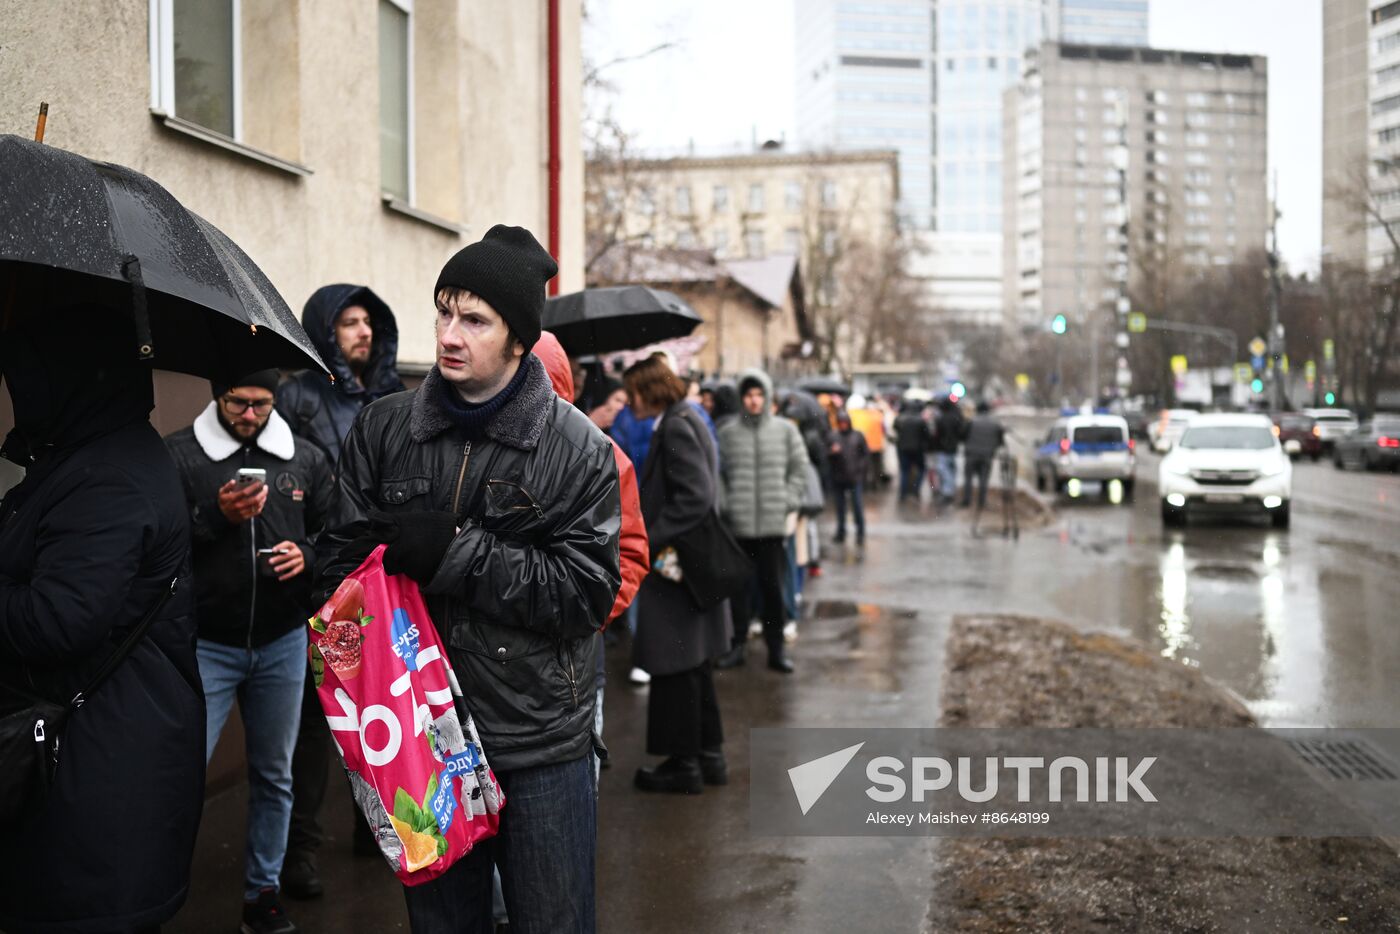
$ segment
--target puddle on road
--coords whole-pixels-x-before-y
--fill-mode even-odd
[[[804,616],[809,619],[839,619],[851,617],[869,617],[884,616],[892,619],[911,620],[917,616],[915,611],[886,608],[871,604],[864,604],[846,601],[816,601],[806,606]]]

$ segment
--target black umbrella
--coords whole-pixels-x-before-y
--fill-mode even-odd
[[[11,135],[0,135],[0,271],[29,286],[21,294],[25,300],[41,299],[49,292],[131,308],[136,322],[138,347],[132,350],[158,368],[218,379],[232,379],[269,367],[326,369],[289,307],[255,263],[222,232],[181,205],[170,193],[147,177],[122,166],[89,160],[76,154]]]
[[[850,387],[833,377],[812,377],[799,381],[798,387],[810,393],[827,394],[834,394],[848,397],[851,393]]]
[[[813,395],[801,389],[784,389],[777,392],[780,409],[784,414],[800,423],[811,421],[826,421],[827,411]]]
[[[553,333],[570,356],[607,353],[640,348],[659,341],[689,335],[703,321],[693,309],[673,293],[644,286],[634,285],[591,289],[549,299],[545,304],[542,326]]]

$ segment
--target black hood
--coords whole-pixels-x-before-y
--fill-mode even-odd
[[[15,427],[5,442],[3,455],[26,468],[77,449],[88,442],[136,422],[147,421],[154,406],[152,370],[137,360],[137,338],[132,320],[123,310],[99,305],[86,304],[47,308],[24,316],[0,332],[0,372],[14,407]]]
[[[395,318],[388,305],[366,286],[339,283],[325,286],[315,291],[305,304],[302,315],[302,326],[334,377],[337,390],[351,395],[367,392],[376,397],[386,391],[397,390],[401,385],[397,370],[398,331]],[[335,339],[334,322],[341,311],[352,304],[364,307],[369,313],[374,334],[370,358],[362,375],[363,386],[357,382]]]

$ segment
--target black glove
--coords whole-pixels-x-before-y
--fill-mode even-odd
[[[379,540],[389,544],[383,555],[384,568],[388,574],[404,573],[420,584],[427,584],[435,574],[456,534],[456,517],[445,510],[388,514],[376,512],[370,515],[371,533],[383,533]]]

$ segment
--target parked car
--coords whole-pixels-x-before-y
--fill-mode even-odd
[[[1149,439],[1153,450],[1162,453],[1168,452],[1181,436],[1190,420],[1199,413],[1189,409],[1165,409],[1148,428]]]
[[[1319,460],[1323,453],[1321,438],[1321,430],[1313,417],[1299,413],[1279,413],[1274,416],[1275,433],[1287,454],[1292,458],[1305,455],[1314,461]]]
[[[1334,465],[1339,469],[1355,468],[1363,470],[1382,469],[1400,471],[1400,415],[1378,414],[1373,420],[1360,424],[1356,430],[1334,442],[1332,458]]]
[[[1164,459],[1159,468],[1162,522],[1169,526],[1184,525],[1189,515],[1215,513],[1250,513],[1267,515],[1275,528],[1288,528],[1290,521],[1292,465],[1275,434],[1269,416],[1254,414],[1212,414],[1196,416]]]
[[[1042,491],[1062,492],[1071,480],[1094,481],[1105,484],[1116,479],[1122,483],[1124,500],[1130,499],[1133,493],[1136,462],[1136,442],[1130,436],[1127,422],[1121,416],[1100,414],[1061,417],[1056,420],[1037,450],[1034,464],[1037,488]]]
[[[1358,421],[1354,413],[1349,410],[1340,408],[1312,408],[1303,410],[1303,414],[1313,417],[1316,421],[1324,452],[1329,452],[1338,439],[1356,430]]]

